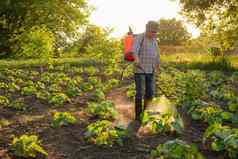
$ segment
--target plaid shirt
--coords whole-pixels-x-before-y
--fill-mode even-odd
[[[134,56],[136,56],[140,59],[139,60],[142,67],[143,68],[139,68],[139,67],[135,65],[134,68],[134,72],[137,73],[154,73],[155,71],[155,69],[160,62],[160,57],[158,44],[156,40],[157,39],[147,39],[145,36],[145,34],[140,34],[136,36],[134,43],[132,53],[133,51]],[[141,44],[142,40],[143,40],[143,44]],[[143,39],[144,37],[144,41]]]

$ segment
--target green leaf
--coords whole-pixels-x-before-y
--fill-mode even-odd
[[[48,156],[48,153],[41,147],[39,145],[38,137],[34,135],[29,136],[27,135],[22,135],[22,136],[18,138],[14,138],[11,146],[14,151],[14,154],[19,157],[26,157],[24,158],[34,157],[38,154],[36,153],[40,153],[46,156]]]
[[[230,120],[232,118],[233,114],[228,112],[223,112],[222,111],[221,116],[224,120]]]
[[[196,120],[200,120],[201,118],[201,114],[197,112],[192,112],[191,116],[192,118],[192,119]]]
[[[237,111],[238,107],[238,104],[236,103],[230,102],[232,103],[228,103],[228,107],[229,111],[233,112]]]
[[[214,140],[216,141],[212,142],[211,146],[214,151],[220,151],[224,150],[225,147],[223,141],[219,140]]]

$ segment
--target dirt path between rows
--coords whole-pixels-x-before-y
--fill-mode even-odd
[[[133,102],[128,99],[126,95],[126,87],[120,87],[122,88],[117,88],[112,91],[108,94],[107,99],[113,101],[115,104],[116,108],[118,112],[118,114],[115,121],[115,124],[119,126],[128,127],[128,126],[134,119],[134,106]]]

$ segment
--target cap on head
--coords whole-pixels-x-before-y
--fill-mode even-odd
[[[148,23],[146,25],[146,31],[154,32],[158,32],[159,28],[159,24],[155,21],[148,21]]]

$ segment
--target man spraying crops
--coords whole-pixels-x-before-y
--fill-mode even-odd
[[[160,66],[160,62],[159,49],[157,41],[158,23],[154,21],[149,21],[146,25],[146,31],[143,33],[136,36],[133,44],[132,53],[135,58],[134,74],[136,87],[135,106],[135,119],[140,122],[140,115],[143,111],[142,102],[143,96],[142,98],[142,94],[143,77],[145,80],[145,85],[144,106],[144,110],[151,101],[154,95],[154,76],[155,72],[159,72]]]

